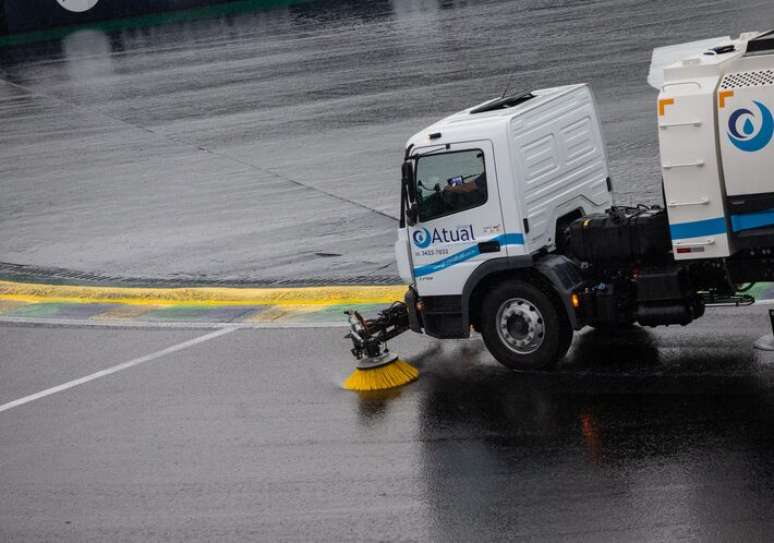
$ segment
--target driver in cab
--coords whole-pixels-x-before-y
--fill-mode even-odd
[[[442,189],[439,183],[434,183],[431,194],[419,199],[423,211],[422,215],[432,217],[448,214],[477,206],[485,202],[487,197],[486,186],[486,172],[479,174],[474,174],[470,176],[455,176],[447,179]],[[419,180],[418,185],[420,189],[429,189]]]

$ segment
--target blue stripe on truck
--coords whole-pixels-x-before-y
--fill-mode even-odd
[[[438,272],[475,257],[480,254],[478,243],[455,254],[433,263],[414,268],[414,273],[415,277],[420,277],[432,274]],[[494,241],[499,242],[501,246],[514,245],[524,245],[524,239],[523,234],[520,233],[504,234],[487,241]]]
[[[763,227],[767,226],[774,225],[774,210],[765,211],[745,214],[733,215],[731,217],[732,230],[735,232]]]
[[[671,238],[674,240],[678,239],[693,238],[704,236],[709,236],[727,233],[727,228],[725,219],[724,217],[715,218],[697,221],[672,224],[670,226]]]

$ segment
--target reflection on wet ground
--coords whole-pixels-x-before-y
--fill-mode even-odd
[[[436,523],[442,535],[458,541],[481,537],[515,536],[607,540],[668,540],[687,537],[717,540],[765,540],[766,526],[772,523],[774,464],[771,460],[774,395],[752,377],[722,378],[632,379],[630,375],[617,379],[608,375],[602,383],[568,375],[561,379],[546,376],[490,376],[471,383],[450,378],[433,379],[423,400],[422,441],[424,469]]]
[[[555,373],[514,373],[494,365],[479,342],[461,343],[452,349],[435,345],[411,359],[424,370],[417,396],[420,410],[417,440],[421,449],[423,479],[439,540],[510,540],[520,537],[530,539],[615,541],[684,539],[764,541],[774,518],[772,438],[774,427],[774,357],[752,351],[749,334],[729,335],[717,320],[722,333],[680,327],[653,331],[637,327],[612,334],[587,330],[576,339],[569,357]],[[394,397],[361,397],[361,416],[384,418]],[[747,322],[747,317],[720,314],[713,317]],[[765,330],[763,322],[755,322],[753,329]]]

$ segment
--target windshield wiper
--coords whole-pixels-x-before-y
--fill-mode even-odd
[[[434,154],[440,151],[447,150],[450,148],[449,144],[438,144],[437,148],[429,151],[424,152],[419,154],[409,155],[407,159],[414,159],[414,160],[430,155]]]

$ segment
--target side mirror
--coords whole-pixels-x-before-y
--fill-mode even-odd
[[[413,226],[416,224],[418,217],[418,210],[416,204],[410,204],[406,212],[406,216],[407,222],[409,226]]]
[[[402,181],[407,191],[408,198],[410,203],[416,202],[417,192],[413,168],[411,162],[407,161],[402,164]]]

